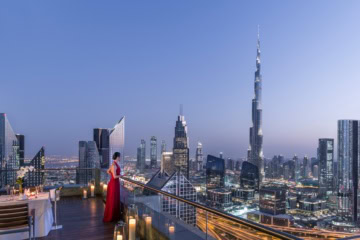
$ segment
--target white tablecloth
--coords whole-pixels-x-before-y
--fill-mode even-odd
[[[17,200],[17,196],[11,201],[10,196],[0,196],[0,205],[2,206],[6,205],[15,204],[29,203],[29,211],[35,208],[35,236],[40,237],[47,236],[50,231],[53,224],[54,218],[53,220],[52,205],[49,197],[49,193],[40,193],[37,198],[32,198],[28,200],[21,201]],[[28,239],[28,231],[23,233],[17,233],[6,235],[0,235],[0,240],[13,240]]]

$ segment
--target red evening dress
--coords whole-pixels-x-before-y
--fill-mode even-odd
[[[109,222],[116,221],[120,220],[120,187],[119,178],[115,179],[111,171],[111,178],[108,184],[107,195],[106,204],[103,221],[105,222]],[[120,175],[120,169],[119,165],[115,162],[114,163],[116,166],[116,175]]]

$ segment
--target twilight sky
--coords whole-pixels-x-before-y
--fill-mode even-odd
[[[257,24],[261,29],[263,92],[263,128],[265,157],[271,157],[275,154],[283,154],[290,157],[294,154],[315,156],[318,137],[336,137],[337,119],[360,119],[360,63],[360,1],[302,0],[292,1],[186,0],[178,1],[158,0],[110,1],[76,0],[50,1],[46,0],[28,1],[5,0],[0,2],[0,112],[6,112],[15,132],[26,134],[26,156],[31,157],[43,144],[48,154],[77,155],[78,140],[91,140],[93,127],[112,127],[122,116],[126,115],[126,155],[133,155],[142,137],[149,143],[150,136],[155,135],[159,141],[165,139],[170,149],[180,102],[184,105],[184,112],[188,125],[190,141],[190,155],[194,155],[197,140],[203,142],[205,153],[217,154],[223,150],[225,157],[242,157],[246,155],[251,117],[256,50]]]

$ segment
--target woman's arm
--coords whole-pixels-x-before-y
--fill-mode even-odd
[[[111,167],[111,171],[113,175],[114,179],[118,179],[120,176],[121,175],[117,175],[116,172],[115,164],[114,163]]]

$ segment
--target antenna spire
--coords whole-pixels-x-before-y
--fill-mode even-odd
[[[184,115],[183,114],[183,104],[180,104],[180,116]]]

